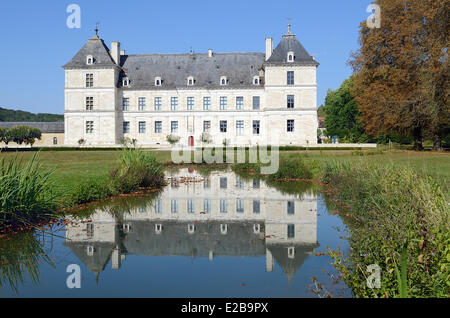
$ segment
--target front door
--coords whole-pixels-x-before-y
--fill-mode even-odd
[[[195,137],[191,136],[189,138],[189,145],[190,147],[194,147],[194,138]]]

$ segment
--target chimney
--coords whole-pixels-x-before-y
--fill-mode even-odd
[[[208,57],[212,57],[213,55],[213,51],[214,50],[210,49],[208,51]]]
[[[115,63],[118,65],[120,64],[120,42],[112,42],[111,45],[111,55]]]
[[[266,38],[266,61],[270,58],[273,52],[273,38]]]

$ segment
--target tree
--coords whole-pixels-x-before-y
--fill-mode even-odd
[[[352,56],[350,63],[354,71],[354,85],[351,92],[358,104],[362,122],[367,132],[373,136],[384,133],[394,132],[399,134],[412,136],[414,140],[414,149],[421,150],[423,138],[433,135],[442,135],[449,126],[448,116],[448,100],[448,80],[445,84],[445,78],[448,73],[448,61],[443,50],[448,47],[448,9],[449,0],[376,0],[381,9],[381,28],[369,28],[364,21],[360,26],[360,50]]]
[[[9,129],[7,128],[0,127],[0,142],[6,143],[5,144],[7,147],[10,141],[11,142],[13,140]]]
[[[39,129],[31,127],[25,126],[18,126],[14,127],[9,130],[11,137],[12,141],[13,141],[19,145],[25,144],[33,146],[35,142],[36,139],[41,139],[41,132]]]
[[[344,81],[339,89],[335,90],[336,91],[329,90],[323,108],[325,115],[325,125],[326,131],[329,136],[337,136],[342,140],[353,143],[360,142],[365,142],[368,138],[359,119],[360,114],[359,113],[357,104],[350,92],[350,90],[353,85],[353,80],[351,78]]]

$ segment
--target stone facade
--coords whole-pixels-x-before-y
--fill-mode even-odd
[[[318,64],[306,51],[293,34],[288,31],[274,51],[272,46],[273,39],[266,39],[266,53],[209,53],[126,55],[120,48],[120,43],[113,42],[111,51],[96,34],[65,67],[65,146],[76,146],[81,138],[85,141],[85,146],[117,146],[126,138],[136,141],[139,146],[157,147],[170,145],[165,138],[171,134],[180,137],[179,146],[221,146],[225,143],[231,146],[270,145],[289,145],[304,146],[317,144],[317,115],[316,106],[317,92],[316,71]]]

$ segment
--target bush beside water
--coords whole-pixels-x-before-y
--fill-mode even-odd
[[[351,252],[348,256],[339,251],[330,251],[336,266],[344,276],[345,281],[357,297],[448,297],[450,284],[450,230],[449,207],[439,186],[432,178],[417,175],[412,169],[371,165],[364,163],[343,163],[333,162],[325,165],[321,178],[323,182],[331,185],[333,193],[341,202],[349,206],[352,216],[348,223]],[[378,264],[381,268],[381,289],[369,289],[366,283],[368,275],[365,268],[372,264]],[[405,278],[398,274],[401,270],[405,271]]]

